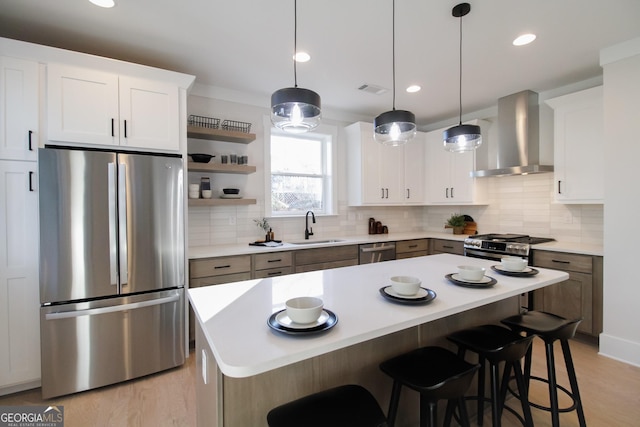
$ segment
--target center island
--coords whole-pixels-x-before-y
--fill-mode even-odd
[[[512,277],[490,270],[497,262],[448,254],[435,255],[303,273],[189,289],[189,298],[196,315],[196,389],[198,426],[230,427],[267,426],[266,415],[271,408],[305,395],[339,385],[353,383],[362,385],[371,391],[386,412],[392,381],[379,370],[378,365],[384,360],[425,345],[438,345],[455,349],[444,337],[455,331],[480,324],[495,323],[520,311],[521,294],[568,279],[568,274],[560,271],[538,268],[539,274],[526,277]],[[337,315],[338,324],[324,332],[302,336],[287,335],[269,328],[267,321],[272,314],[283,309],[286,300],[299,296],[315,296],[324,300],[324,307]],[[420,278],[423,287],[433,290],[438,297],[424,306],[399,304],[385,299],[379,291],[394,275],[408,275]],[[445,276],[457,272],[457,265],[481,265],[497,283],[489,287],[477,288],[461,287],[450,282]],[[418,393],[404,392],[397,422],[397,426],[416,425],[418,417]]]

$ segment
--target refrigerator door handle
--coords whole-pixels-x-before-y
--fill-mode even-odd
[[[126,304],[82,310],[66,311],[50,313],[45,314],[45,320],[56,320],[68,318],[75,318],[85,316],[97,315],[138,309],[146,307],[166,304],[175,302],[179,300],[179,295],[172,295],[174,296],[165,297],[157,299]]]
[[[126,286],[128,282],[128,253],[127,230],[127,199],[126,164],[120,163],[118,166],[118,223],[119,237],[118,235],[120,257],[119,261],[120,281],[120,286]]]
[[[112,162],[107,164],[108,170],[108,207],[109,237],[110,281],[111,285],[117,286],[117,216],[117,210],[116,203],[117,197],[116,190],[115,163]]]

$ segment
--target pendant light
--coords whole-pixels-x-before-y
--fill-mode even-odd
[[[462,122],[462,17],[468,14],[471,8],[469,3],[462,3],[455,6],[452,10],[452,15],[460,19],[460,34],[459,57],[459,124],[444,131],[443,136],[445,150],[453,152],[460,152],[471,151],[479,147],[482,142],[480,127],[475,125],[463,125]]]
[[[317,127],[320,122],[321,116],[321,100],[319,95],[310,89],[298,88],[297,81],[297,69],[295,57],[297,49],[297,0],[294,0],[294,57],[293,61],[294,69],[294,87],[285,88],[278,90],[271,95],[271,122],[278,128],[290,133],[303,133],[311,130]]]
[[[393,43],[392,53],[393,75],[393,110],[382,113],[374,119],[374,139],[378,142],[385,145],[398,146],[404,144],[416,135],[415,115],[407,110],[395,110],[395,98],[396,94],[395,73],[395,0],[393,0],[392,21]]]

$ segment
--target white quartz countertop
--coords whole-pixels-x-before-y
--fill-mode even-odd
[[[469,235],[454,235],[450,232],[408,232],[406,233],[376,234],[372,235],[339,237],[330,237],[326,238],[314,236],[306,244],[296,244],[284,241],[282,246],[273,247],[253,246],[247,244],[235,244],[194,247],[188,249],[189,259],[195,259],[226,256],[252,254],[305,249],[321,247],[360,244],[430,238],[457,241],[463,241]],[[574,253],[588,255],[603,256],[603,249],[601,245],[597,245],[566,242],[551,242],[532,246],[533,250],[539,250]],[[299,243],[306,243],[303,239],[294,242]],[[332,242],[324,243],[314,243],[328,240]]]
[[[238,378],[252,376],[352,345],[514,296],[567,279],[569,274],[560,271],[538,268],[539,274],[525,278],[505,276],[489,269],[496,262],[447,254],[436,255],[304,273],[189,289],[188,294],[207,341],[223,374]],[[323,299],[325,307],[337,315],[339,323],[330,330],[310,336],[291,336],[272,330],[266,322],[273,313],[283,309],[286,300],[298,296],[317,296]],[[421,279],[423,287],[434,290],[438,296],[431,303],[424,305],[403,305],[390,302],[380,295],[379,288],[388,285],[388,278],[394,275],[412,275]],[[482,289],[461,287],[450,283],[444,276],[456,272],[460,264],[479,265],[487,268],[487,274],[498,280],[494,286]]]

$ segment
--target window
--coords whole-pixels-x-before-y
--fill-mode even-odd
[[[319,131],[301,134],[290,134],[271,128],[270,136],[267,151],[267,165],[270,169],[267,193],[272,195],[266,200],[268,216],[294,216],[303,215],[309,210],[313,210],[317,214],[333,214],[335,207],[334,173],[335,167],[335,139],[336,131],[334,127],[324,125],[318,127]]]

